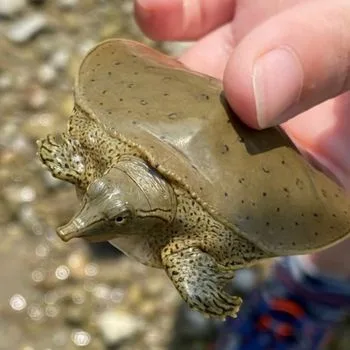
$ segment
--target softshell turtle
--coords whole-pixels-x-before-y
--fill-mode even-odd
[[[58,229],[59,236],[66,241],[74,237],[83,237],[92,241],[108,240],[128,255],[147,265],[164,269],[183,298],[191,307],[208,315],[218,317],[235,316],[242,300],[228,293],[224,286],[233,278],[235,269],[250,265],[264,258],[305,253],[331,245],[349,235],[350,201],[339,187],[322,173],[308,165],[286,136],[277,128],[260,131],[253,130],[242,124],[229,108],[218,80],[188,70],[176,60],[136,42],[115,39],[103,42],[90,51],[81,64],[75,86],[75,109],[69,120],[67,133],[49,137],[39,142],[39,151],[41,159],[55,177],[75,184],[82,208],[68,224]]]

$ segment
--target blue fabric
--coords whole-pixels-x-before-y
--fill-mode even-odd
[[[302,260],[298,257],[288,257],[277,260],[274,265],[270,276],[263,285],[250,296],[244,303],[237,319],[228,319],[220,331],[219,339],[216,345],[216,350],[321,350],[331,335],[331,331],[335,324],[342,320],[350,308],[350,281],[333,278],[329,276],[324,276],[314,271],[308,271],[304,268]]]

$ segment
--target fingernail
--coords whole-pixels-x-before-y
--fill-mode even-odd
[[[291,48],[282,47],[266,53],[255,62],[253,73],[253,84],[256,107],[257,115],[257,121],[260,127],[264,128],[284,122],[283,118],[287,109],[297,102],[300,96],[303,83],[303,71],[302,66],[297,56]]]

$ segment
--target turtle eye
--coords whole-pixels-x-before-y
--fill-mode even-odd
[[[125,223],[127,219],[126,217],[120,215],[116,217],[115,218],[114,220],[117,225],[121,225]]]
[[[126,210],[120,213],[116,216],[114,218],[114,223],[119,226],[122,225],[126,224],[128,220],[129,220],[131,216],[131,212],[128,210]]]

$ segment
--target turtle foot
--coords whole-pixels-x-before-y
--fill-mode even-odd
[[[224,287],[234,276],[234,271],[225,268],[217,264],[213,257],[197,248],[189,248],[162,258],[163,263],[168,275],[183,298],[191,308],[209,317],[224,319],[228,316],[235,318],[242,302],[241,298],[230,295],[224,291]]]
[[[85,165],[84,158],[78,153],[79,146],[79,142],[71,138],[64,133],[55,136],[49,135],[44,139],[38,141],[39,156],[44,165],[48,167],[54,177],[75,184],[79,184],[84,173],[85,169]]]

